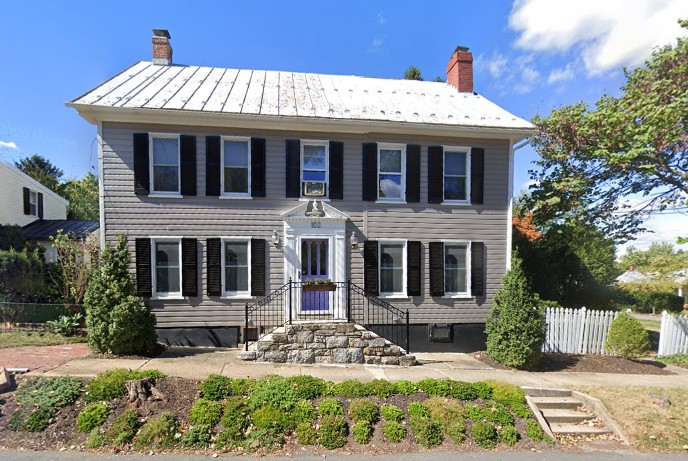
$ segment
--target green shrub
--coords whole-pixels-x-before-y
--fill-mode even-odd
[[[100,427],[106,420],[109,414],[110,409],[108,404],[103,402],[95,403],[86,406],[78,416],[76,423],[78,430],[83,433],[90,433],[94,429]]]
[[[201,396],[209,400],[214,400],[216,401],[223,400],[233,395],[232,388],[232,379],[221,375],[211,374],[208,378],[201,383],[199,387],[201,392]]]
[[[457,401],[451,398],[432,397],[422,402],[428,410],[431,417],[446,426],[453,421],[463,420],[464,416],[464,411],[462,405]]]
[[[332,391],[333,395],[341,396],[348,398],[353,398],[366,397],[370,395],[370,390],[365,383],[353,380],[347,380],[340,383],[334,385]]]
[[[428,417],[416,416],[409,416],[409,424],[417,441],[423,446],[427,448],[431,448],[442,443],[443,437],[442,425],[438,422]]]
[[[62,315],[56,320],[48,320],[46,323],[53,333],[59,334],[68,337],[74,336],[76,333],[83,320],[83,315],[80,313],[72,315]]]
[[[21,405],[27,407],[43,407],[55,410],[72,403],[79,397],[83,383],[79,378],[65,376],[61,377],[40,377],[27,379],[21,383],[15,394],[16,401]]]
[[[392,405],[385,405],[380,409],[381,414],[386,421],[392,421],[400,423],[404,419],[405,415],[403,411],[399,407]]]
[[[484,406],[480,405],[472,404],[467,404],[464,409],[465,409],[465,415],[471,420],[475,422],[487,421],[488,419],[487,412]]]
[[[484,406],[484,414],[487,420],[499,426],[506,426],[514,424],[514,417],[504,405],[494,402],[487,402]]]
[[[202,424],[194,426],[181,436],[179,441],[182,446],[188,448],[205,448],[209,446],[212,440],[211,428],[207,425]]]
[[[208,400],[204,398],[199,398],[189,412],[188,420],[191,425],[206,425],[212,427],[219,421],[223,411],[223,406],[218,402],[212,400]]]
[[[505,405],[508,407],[513,408],[518,405],[526,405],[525,393],[521,387],[507,383],[495,381],[488,381],[487,383],[492,392],[492,400]]]
[[[362,421],[366,421],[373,424],[379,419],[379,415],[380,413],[377,404],[369,400],[361,399],[355,399],[350,402],[349,407],[349,418],[355,423]]]
[[[460,420],[452,421],[448,423],[445,427],[445,431],[448,436],[457,444],[461,444],[465,441],[466,437],[465,432],[466,428],[465,421],[462,417]]]
[[[131,258],[127,245],[127,237],[119,233],[115,247],[106,244],[95,266],[87,288],[83,303],[87,312],[86,322],[89,346],[94,350],[102,353],[123,354],[150,353],[156,348],[155,318],[148,303],[138,296],[133,277],[129,271]]]
[[[386,439],[392,442],[397,443],[401,442],[406,437],[407,433],[406,428],[400,423],[396,421],[391,420],[386,422],[383,426],[382,430],[384,435]]]
[[[297,424],[305,422],[310,423],[314,422],[317,418],[317,411],[311,402],[307,400],[300,400],[296,402],[296,403],[291,413],[292,417]]]
[[[526,425],[525,432],[528,437],[535,442],[539,442],[543,440],[545,436],[544,432],[536,420],[532,419],[526,420]]]
[[[286,378],[281,376],[271,375],[258,380],[255,387],[251,392],[249,396],[249,402],[255,408],[268,405],[285,410],[291,410],[298,400],[297,395],[292,385]]]
[[[88,449],[95,449],[103,447],[107,445],[107,441],[104,439],[103,434],[98,428],[92,430],[88,438],[84,444],[84,447]]]
[[[476,397],[484,400],[488,400],[493,398],[493,390],[489,383],[484,381],[479,381],[481,382],[476,382],[472,384]]]
[[[16,410],[8,420],[6,425],[7,429],[14,431],[21,431],[25,424],[27,419],[31,412],[31,408],[21,407]]]
[[[275,432],[262,429],[257,429],[247,434],[245,438],[235,443],[235,446],[238,446],[247,452],[251,452],[259,449],[274,450],[280,448],[284,442],[284,435],[280,433]]]
[[[664,310],[671,312],[680,312],[683,308],[684,299],[672,292],[660,291],[653,291],[649,292],[634,290],[629,292],[631,299],[632,307],[636,312],[649,313],[660,312]]]
[[[248,427],[250,422],[248,416],[248,406],[246,401],[242,398],[235,397],[229,399],[225,405],[224,412],[221,422],[224,430],[221,434],[222,439],[226,442],[235,442],[244,438],[244,430]]]
[[[417,402],[413,402],[408,405],[407,410],[409,418],[416,417],[424,418],[428,418],[430,415],[429,411],[427,407],[421,403]]]
[[[158,448],[164,449],[174,446],[176,442],[175,435],[177,427],[177,419],[171,412],[164,412],[157,417],[146,422],[136,436],[133,443],[133,447],[139,450]]]
[[[290,414],[280,409],[270,406],[264,406],[255,410],[252,415],[253,421],[253,425],[258,428],[273,432],[282,433],[294,429],[296,422],[291,416]]]
[[[395,393],[408,396],[413,395],[418,393],[418,389],[416,385],[412,382],[407,380],[400,380],[395,383]]]
[[[487,355],[494,360],[508,366],[523,369],[529,369],[535,367],[540,360],[542,345],[545,339],[546,325],[544,316],[537,308],[537,300],[530,288],[520,260],[515,252],[512,257],[511,267],[502,280],[502,289],[495,295],[492,309],[486,320],[487,348]]]
[[[327,449],[334,449],[343,447],[347,442],[348,430],[348,426],[345,420],[340,416],[327,415],[322,417],[318,433],[318,439],[320,444]]]
[[[478,393],[476,389],[474,384],[458,381],[460,382],[452,382],[452,389],[450,395],[457,399],[465,401],[470,401],[474,400],[478,397]]]
[[[501,440],[508,446],[513,447],[518,441],[520,436],[518,432],[514,426],[509,425],[502,428],[500,435]]]
[[[352,429],[352,433],[355,441],[360,444],[368,444],[372,438],[373,432],[373,428],[370,422],[365,420],[358,420],[354,425]]]
[[[387,380],[381,379],[377,379],[367,383],[368,393],[369,395],[377,397],[381,399],[385,399],[397,392],[397,388],[395,384]]]
[[[111,426],[106,429],[103,435],[105,441],[113,445],[119,445],[130,442],[136,434],[139,424],[139,414],[134,410],[129,409],[124,411],[121,415],[116,418]]]
[[[295,431],[297,438],[298,442],[303,445],[315,445],[317,442],[317,432],[311,423],[303,422],[298,424]]]
[[[320,402],[319,407],[319,411],[322,416],[344,416],[344,407],[340,400],[336,398],[325,398]]]
[[[533,416],[531,411],[527,404],[512,404],[511,406],[511,410],[515,416],[519,417],[520,418],[528,418]]]
[[[442,379],[426,378],[421,380],[416,383],[417,387],[427,394],[431,396],[439,396],[444,397],[452,395],[453,385],[453,381],[446,379]]]
[[[494,447],[498,439],[498,434],[493,425],[487,422],[480,421],[474,423],[471,430],[471,435],[475,443],[479,446],[485,449],[489,449]]]
[[[307,375],[300,375],[287,378],[287,381],[293,385],[297,398],[304,400],[312,400],[323,396],[328,386],[325,380]]]
[[[48,407],[39,407],[30,413],[23,427],[23,430],[33,432],[41,432],[45,430],[56,413],[56,409]]]
[[[165,377],[165,374],[157,370],[136,371],[125,369],[111,369],[97,375],[96,377],[87,383],[84,398],[87,402],[91,402],[108,401],[118,397],[123,396],[127,393],[125,382],[132,380],[137,380],[145,378],[159,379]]]
[[[255,387],[257,383],[255,379],[247,378],[236,378],[231,380],[232,395],[239,396],[249,396]]]
[[[650,347],[649,337],[647,332],[640,322],[626,312],[622,312],[618,316],[612,323],[605,344],[606,349],[615,354],[628,358],[638,357],[644,355],[649,351]]]

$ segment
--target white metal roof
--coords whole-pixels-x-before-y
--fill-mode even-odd
[[[378,122],[400,122],[416,124],[482,128],[498,128],[523,132],[533,130],[530,123],[508,112],[480,95],[460,92],[446,83],[276,71],[246,70],[177,65],[165,66],[142,61],[137,63],[94,89],[67,104],[79,109],[148,109],[160,111],[178,111],[223,114],[245,114],[284,117]]]

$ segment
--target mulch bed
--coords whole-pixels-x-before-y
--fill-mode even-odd
[[[633,374],[660,375],[676,375],[670,370],[663,363],[648,359],[640,360],[632,360],[617,356],[595,355],[584,355],[544,353],[538,366],[532,371],[541,372],[581,372],[604,373]],[[491,360],[484,351],[472,353],[471,356],[496,369],[509,370],[511,368]]]

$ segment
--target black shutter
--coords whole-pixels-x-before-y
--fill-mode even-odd
[[[286,198],[296,198],[300,197],[301,180],[300,175],[300,140],[286,140]]]
[[[198,284],[197,239],[193,238],[183,238],[181,243],[182,251],[182,295],[185,296],[194,297],[198,296]]]
[[[362,198],[363,201],[376,201],[378,197],[378,185],[377,170],[378,166],[377,153],[377,143],[364,143],[362,146],[362,181],[363,185]]]
[[[43,219],[44,215],[44,200],[43,193],[37,193],[37,216],[39,219]]]
[[[471,204],[483,204],[484,164],[484,148],[471,148]]]
[[[420,202],[420,153],[421,149],[419,145],[407,145],[406,154],[407,158],[406,173],[406,201],[409,203],[416,203]]]
[[[442,242],[430,242],[429,245],[430,273],[430,286],[431,296],[444,296],[444,246]]]
[[[196,160],[197,156],[196,147],[196,137],[189,135],[180,135],[180,142],[181,178],[181,194],[189,196],[197,196],[197,185],[196,172],[197,164]]]
[[[134,133],[133,138],[134,168],[134,192],[138,195],[148,195],[150,188],[149,155],[149,137],[148,133]]]
[[[343,142],[330,141],[329,146],[329,199],[343,199]]]
[[[364,288],[365,292],[376,296],[379,295],[378,258],[379,249],[378,246],[378,242],[373,240],[368,240],[364,242]]]
[[[221,140],[220,136],[206,136],[206,196],[221,196],[221,158]]]
[[[250,195],[253,197],[266,197],[266,141],[262,138],[251,138],[251,188]]]
[[[251,239],[251,296],[266,296],[266,239]]]
[[[485,293],[485,283],[484,260],[484,243],[480,242],[471,242],[471,292],[472,296],[483,296]]]
[[[151,240],[147,238],[138,238],[135,240],[136,262],[136,271],[137,293],[140,296],[148,297],[152,296],[152,285],[151,262]]]
[[[421,242],[417,241],[409,241],[407,244],[407,292],[408,296],[421,296],[421,291],[422,281],[421,270],[422,258],[421,254],[422,250]]]
[[[23,202],[24,214],[26,215],[30,215],[31,211],[30,210],[30,189],[25,187],[23,187]]]
[[[443,203],[443,198],[444,177],[443,168],[443,146],[428,146],[428,203]]]
[[[221,274],[222,270],[221,255],[221,238],[208,238],[206,241],[206,253],[207,275],[207,292],[208,296],[221,296],[222,292]]]

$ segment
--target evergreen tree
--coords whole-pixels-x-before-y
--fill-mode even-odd
[[[423,80],[420,69],[414,65],[412,65],[405,71],[404,75],[404,79],[421,81]]]

